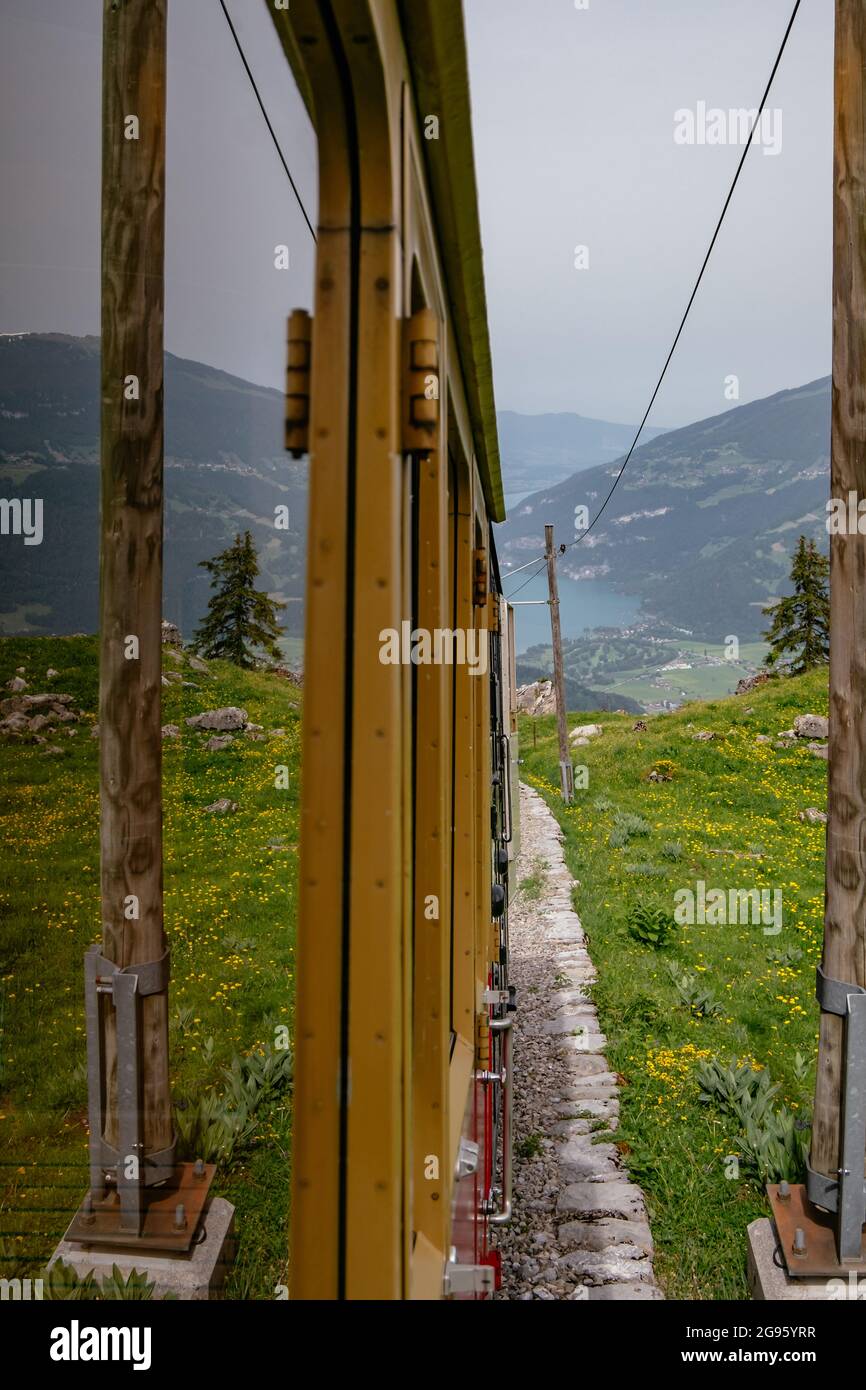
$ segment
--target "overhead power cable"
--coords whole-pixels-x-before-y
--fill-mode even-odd
[[[801,2],[796,1],[746,144],[702,265],[678,329],[647,408],[623,463],[603,503],[591,522],[576,540],[570,542],[568,549],[580,544],[596,525],[611,499],[630,461],[662,385],[684,329],[717,241],[757,129],[760,123],[772,85],[784,54]]]
[[[266,125],[286,174],[297,202],[314,242],[317,240],[316,234],[269,117],[261,95],[228,10],[225,0],[220,0],[220,4],[255,95]]]

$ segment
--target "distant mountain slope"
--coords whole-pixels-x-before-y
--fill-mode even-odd
[[[826,549],[825,508],[829,487],[830,379],[825,378],[665,434],[637,449],[599,527],[562,558],[562,571],[574,578],[603,578],[621,592],[641,597],[644,616],[715,643],[733,633],[743,642],[758,637],[767,623],[760,610],[787,580],[792,548],[801,531]],[[578,473],[555,487],[539,491],[518,504],[496,534],[502,568],[513,568],[543,548],[543,524],[553,522],[560,542],[574,539],[574,507],[585,504],[594,517],[615,475],[617,467],[605,466]]]
[[[283,404],[280,392],[263,388],[204,365],[165,354],[166,467],[165,614],[189,636],[206,607],[210,582],[197,563],[224,548],[238,529],[249,528],[259,549],[262,587],[289,603],[282,619],[290,635],[301,633],[306,521],[306,463],[291,460],[282,448]],[[43,498],[45,535],[41,546],[24,546],[22,538],[6,536],[0,542],[0,631],[58,633],[96,630],[98,605],[99,449],[99,339],[59,335],[0,337],[0,496]],[[275,530],[275,506],[289,507],[290,530]]]
[[[580,470],[612,461],[624,454],[633,439],[636,426],[611,423],[570,413],[554,413],[525,415],[509,411],[497,413],[504,486],[507,498],[551,487]],[[664,432],[651,426],[646,437],[651,439]]]

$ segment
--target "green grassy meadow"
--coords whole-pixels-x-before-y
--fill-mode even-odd
[[[647,732],[633,731],[633,716],[596,715],[605,732],[574,752],[574,762],[588,767],[589,783],[568,808],[560,801],[555,720],[538,720],[535,749],[527,718],[521,723],[523,778],[545,797],[564,830],[567,863],[579,884],[574,893],[599,978],[594,992],[612,1068],[623,1076],[620,1128],[615,1136],[631,1172],[646,1194],[656,1247],[656,1271],[670,1299],[746,1299],[746,1226],[768,1210],[760,1177],[742,1150],[743,1133],[738,1121],[714,1103],[701,1100],[696,1070],[711,1059],[768,1072],[779,1088],[775,1103],[794,1113],[797,1132],[807,1138],[815,1075],[819,1014],[813,991],[822,942],[824,826],[800,822],[798,812],[809,807],[825,810],[827,764],[802,743],[779,750],[755,736],[778,736],[799,713],[827,714],[827,671],[774,682],[746,694],[649,718]],[[709,888],[779,890],[782,895],[782,930],[768,936],[762,924],[677,925],[667,946],[643,945],[627,931],[628,911],[639,901],[673,916],[675,892],[701,881]],[[683,1001],[668,965],[708,996],[701,1007]],[[616,827],[629,812],[646,826],[625,837]],[[672,777],[668,782],[647,780],[653,767]],[[697,731],[714,731],[713,741],[694,741]],[[588,722],[583,714],[569,717],[572,724]]]
[[[97,663],[95,638],[11,638],[0,641],[0,686],[24,665],[30,694],[49,689],[71,695],[89,717],[48,737],[63,752],[51,755],[35,743],[0,740],[0,1247],[4,1273],[38,1274],[85,1191],[87,1151],[83,955],[99,937],[98,742],[89,735],[97,708]],[[183,1107],[223,1084],[222,1071],[233,1059],[272,1048],[277,1027],[292,1022],[297,879],[300,692],[286,680],[212,661],[207,675],[197,674],[166,655],[165,670],[177,669],[201,689],[163,688],[163,722],[181,726],[181,737],[164,741],[165,922],[173,959],[170,999],[173,1096]],[[276,1285],[287,1283],[291,1108],[285,1089],[260,1106],[250,1140],[220,1169],[215,1190],[236,1204],[239,1251],[227,1296],[272,1299]],[[205,752],[205,737],[185,727],[185,717],[224,705],[241,705],[255,724],[285,732],[260,743],[239,735],[226,751]],[[239,803],[235,815],[206,815],[204,807],[223,796]],[[290,768],[289,788],[275,788],[275,766]],[[49,683],[44,674],[52,665],[61,674]]]

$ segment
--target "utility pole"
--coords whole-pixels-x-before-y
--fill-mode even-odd
[[[163,528],[163,364],[166,44],[166,0],[132,0],[120,7],[107,0],[104,12],[102,164],[102,243],[100,701],[101,894],[104,956],[120,967],[160,960],[166,949],[163,921],[161,659]],[[144,1151],[167,1149],[172,1137],[168,1068],[167,995],[159,992],[142,999],[143,1061],[142,1098]],[[106,1138],[116,1145],[119,1131],[114,1017],[108,1010]]]
[[[554,529],[552,525],[545,525],[545,537],[553,654],[553,675],[557,712],[561,786],[563,799],[567,803],[573,801],[573,774],[568,739],[564,690],[559,603],[554,544]]]
[[[168,953],[163,921],[162,773],[161,735],[164,403],[163,360],[164,294],[166,53],[167,0],[104,0],[102,109],[100,687],[99,692],[102,944],[87,951],[85,969],[91,1186],[66,1235],[88,1247],[127,1245],[180,1252],[190,1248],[214,1172],[211,1165],[177,1165],[169,1080],[168,1013]]]
[[[866,1271],[862,1235],[866,1206],[866,794],[866,539],[856,531],[830,536],[830,708],[824,938],[822,963],[816,980],[821,1022],[811,1149],[806,1186],[770,1185],[769,1194],[780,1245],[791,1278]],[[861,0],[836,0],[831,497],[844,499],[847,514],[850,493],[866,499],[866,117],[866,8]]]
[[[866,640],[866,537],[857,532],[830,537],[830,712],[828,813],[823,971],[825,978],[862,990],[866,985]],[[866,128],[866,11],[861,0],[836,0],[833,329],[831,497],[847,499],[851,491],[866,499]],[[848,991],[841,991],[846,1014],[824,1009],[822,1015],[811,1158],[813,1172],[846,1187],[845,1169],[857,1165],[850,1177],[861,1192],[859,1223],[847,1236],[860,1252],[863,1215],[864,1143],[866,1139],[866,1034],[861,1039],[862,1056],[846,1059],[846,1039],[862,1015],[862,1003],[848,1011]]]

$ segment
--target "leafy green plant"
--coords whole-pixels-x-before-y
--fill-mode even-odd
[[[678,842],[667,842],[661,846],[661,854],[664,859],[673,862],[677,862],[681,860],[683,856],[683,846]]]
[[[783,1106],[776,1110],[770,1110],[759,1120],[750,1117],[746,1118],[744,1134],[735,1141],[743,1159],[743,1166],[762,1184],[786,1180],[796,1182],[802,1181],[805,1177],[808,1146],[808,1126],[802,1125],[788,1107]]]
[[[747,1064],[736,1066],[725,1066],[717,1057],[699,1064],[696,1070],[696,1077],[700,1090],[700,1100],[704,1103],[714,1103],[725,1113],[737,1119],[743,1119],[748,1115],[758,1119],[768,1110],[779,1089],[779,1085],[773,1084],[769,1073],[766,1069],[756,1070]]]
[[[642,902],[633,902],[628,909],[627,918],[627,927],[630,935],[641,944],[655,948],[661,948],[667,945],[674,931],[674,922],[672,916],[661,907],[654,907]]]
[[[154,1297],[154,1283],[150,1281],[145,1273],[132,1269],[126,1277],[115,1263],[110,1274],[97,1281],[92,1271],[84,1276],[79,1275],[75,1269],[61,1260],[57,1260],[43,1275],[43,1298],[50,1301],[151,1301]]]
[[[614,819],[615,826],[620,828],[630,837],[641,837],[650,836],[652,828],[648,821],[639,815],[627,812],[621,812],[616,815]]]
[[[804,1176],[808,1141],[808,1127],[786,1105],[774,1109],[773,1102],[779,1090],[766,1069],[757,1071],[745,1064],[735,1067],[725,1067],[717,1058],[700,1065],[696,1072],[701,1091],[700,1100],[706,1103],[715,1102],[721,1111],[740,1123],[742,1132],[736,1141],[746,1171],[759,1182],[798,1181]]]
[[[798,963],[803,959],[804,951],[798,947],[790,946],[783,949],[771,949],[766,952],[766,958],[768,962],[786,967],[790,967]]]
[[[669,962],[667,969],[675,990],[682,1003],[699,1015],[706,1017],[719,1016],[722,1012],[721,1006],[709,989],[702,985],[696,975],[681,971],[675,963]]]
[[[518,1141],[515,1147],[517,1155],[524,1159],[528,1159],[538,1156],[542,1151],[542,1135],[533,1133]]]
[[[593,809],[601,813],[607,812],[613,809],[614,803],[609,799],[605,797],[598,797],[593,802]]]
[[[238,1151],[248,1145],[257,1128],[255,1113],[263,1102],[292,1082],[293,1064],[290,1051],[272,1049],[243,1057],[237,1054],[222,1072],[225,1085],[221,1091],[210,1090],[199,1094],[194,1102],[177,1106],[175,1117],[179,1148],[187,1159],[197,1158],[227,1166]]]

